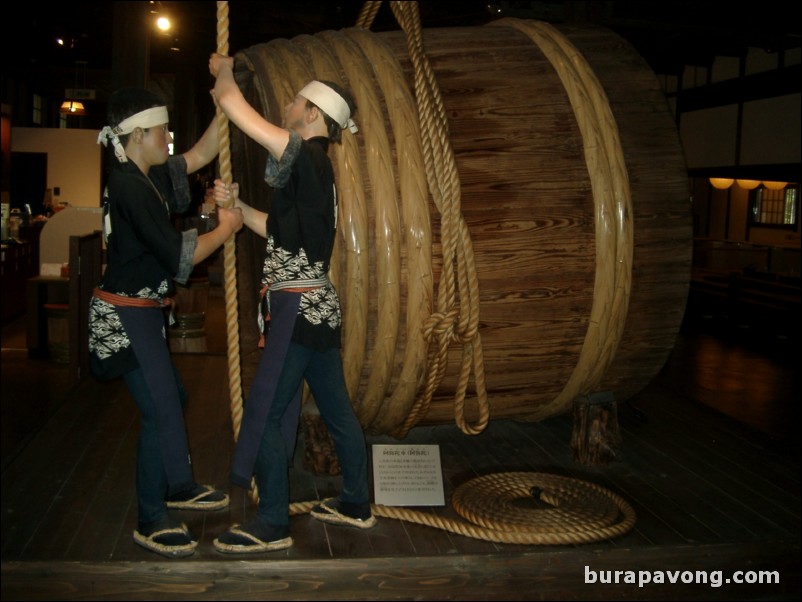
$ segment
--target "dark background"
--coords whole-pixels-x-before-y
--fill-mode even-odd
[[[63,101],[64,88],[92,88],[98,97],[88,103],[88,116],[74,127],[100,128],[105,115],[104,102],[114,88],[139,82],[125,80],[125,71],[148,46],[148,69],[155,79],[174,76],[199,89],[199,99],[211,85],[207,70],[207,56],[216,49],[217,3],[210,1],[116,2],[98,1],[61,3],[27,2],[16,4],[13,19],[6,19],[6,35],[2,36],[4,60],[2,102],[14,107],[18,96],[29,90],[54,103]],[[481,25],[500,17],[509,16],[558,23],[595,23],[612,29],[631,43],[658,74],[681,76],[687,66],[710,66],[716,56],[744,57],[749,48],[762,48],[774,54],[800,47],[800,23],[794,3],[771,1],[756,3],[617,1],[482,2],[463,0],[419,3],[423,28]],[[229,54],[258,43],[353,26],[364,3],[299,0],[288,2],[233,1],[229,2]],[[175,28],[168,36],[150,32],[145,22],[151,11],[171,17]],[[382,3],[371,29],[377,31],[399,29],[388,2]],[[25,115],[15,115],[14,125],[27,125]],[[65,40],[63,47],[54,43],[57,36]]]

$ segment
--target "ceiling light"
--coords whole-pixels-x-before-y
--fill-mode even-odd
[[[739,186],[743,189],[748,190],[752,190],[758,187],[761,182],[757,180],[737,179],[736,181]]]
[[[78,88],[78,68],[80,64],[83,68],[83,77],[84,87],[85,89],[86,75],[86,61],[75,61],[75,87],[71,90],[67,90],[66,93],[67,98],[62,104],[60,108],[60,113],[67,115],[85,115],[86,111],[83,103],[74,99],[77,97],[82,97],[75,92]]]
[[[735,180],[731,178],[712,178],[712,177],[708,179],[710,183],[714,188],[723,190],[731,187]]]
[[[85,115],[86,113],[85,109],[82,103],[78,101],[66,101],[61,104],[60,113],[68,115]]]

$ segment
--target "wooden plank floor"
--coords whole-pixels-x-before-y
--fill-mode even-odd
[[[638,514],[632,531],[615,539],[586,544],[545,546],[498,544],[408,522],[381,517],[378,527],[366,532],[323,525],[305,514],[291,517],[293,548],[242,559],[216,553],[211,540],[233,523],[249,520],[255,508],[244,491],[233,487],[231,508],[217,513],[179,513],[201,541],[197,553],[186,560],[165,560],[134,545],[131,535],[136,523],[134,464],[138,416],[123,383],[86,381],[68,393],[49,419],[2,468],[2,600],[218,599],[367,600],[413,599],[496,600],[559,599],[799,599],[800,589],[800,447],[765,435],[681,394],[670,364],[658,378],[630,402],[619,406],[619,419],[624,439],[619,459],[605,468],[590,468],[574,462],[570,448],[571,420],[567,415],[536,423],[494,420],[480,436],[465,436],[453,425],[416,427],[402,443],[437,444],[440,449],[446,501],[454,488],[476,476],[499,472],[518,471],[565,475],[598,484],[628,500]],[[176,354],[190,397],[187,418],[196,480],[226,487],[233,442],[224,354]],[[636,584],[599,582],[615,570],[654,575],[660,571],[720,571],[724,580],[738,571],[777,571],[779,584],[693,583]],[[339,477],[316,476],[302,470],[302,436],[291,473],[293,501],[321,500],[339,491]],[[445,518],[460,518],[447,506],[420,509]],[[400,443],[385,436],[369,438],[369,444]]]

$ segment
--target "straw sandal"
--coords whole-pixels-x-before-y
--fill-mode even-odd
[[[377,524],[377,519],[371,513],[369,516],[362,518],[354,516],[355,511],[349,511],[349,506],[354,507],[357,505],[347,504],[335,498],[329,498],[320,504],[313,507],[310,512],[311,516],[323,522],[343,526],[348,526],[363,529],[369,529]]]
[[[223,492],[219,491],[208,485],[197,485],[194,489],[176,494],[167,498],[166,503],[167,507],[173,509],[211,511],[220,510],[229,506],[229,496]]]
[[[133,534],[135,543],[153,552],[169,558],[185,557],[193,554],[198,544],[193,538],[186,524],[182,523],[180,526],[166,528],[157,530],[147,536],[143,535],[136,529]]]
[[[255,520],[245,525],[234,525],[224,534],[212,541],[216,550],[222,553],[233,554],[252,554],[279,550],[289,548],[294,544],[292,539],[288,534],[288,528],[283,528],[270,526],[266,527]],[[265,539],[261,539],[257,535],[249,531],[257,532]]]

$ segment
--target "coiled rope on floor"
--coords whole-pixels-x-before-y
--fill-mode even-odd
[[[435,348],[430,352],[423,392],[415,399],[402,425],[391,434],[401,439],[427,412],[433,394],[444,377],[448,348],[455,340],[463,345],[463,359],[455,401],[455,419],[460,429],[467,434],[478,434],[487,426],[489,414],[478,325],[478,284],[469,232],[461,214],[459,177],[448,137],[448,124],[439,89],[425,54],[417,2],[390,2],[391,7],[406,36],[415,75],[416,99],[425,170],[430,192],[441,217],[443,264],[436,311],[424,319],[424,339]],[[631,529],[636,519],[633,508],[619,496],[599,486],[572,478],[538,473],[498,473],[472,479],[455,490],[451,500],[455,511],[468,523],[406,508],[372,505],[374,514],[442,529],[460,535],[501,543],[553,545],[591,542],[622,535]],[[236,314],[229,311],[229,291],[233,289],[233,306],[236,313],[236,279],[226,262],[226,291],[230,370],[232,398],[232,421],[237,439],[241,420],[242,402],[239,374],[239,344]],[[315,69],[333,75],[337,74],[336,54],[353,85],[365,85],[353,71],[353,39],[360,39],[360,32],[343,37],[335,33],[324,34],[334,49],[314,56]],[[288,79],[309,75],[285,44],[277,43],[276,52],[282,55],[281,69],[268,70],[272,77],[283,77],[277,87],[286,87]],[[222,180],[230,184],[231,177],[227,119],[219,113]],[[478,420],[472,426],[464,420],[464,400],[472,370],[474,374],[478,406]],[[345,151],[334,150],[343,172],[359,183],[355,148],[344,142]],[[218,53],[227,54],[228,2],[218,2]],[[373,418],[382,412],[388,377],[381,374],[374,384],[375,398],[366,410]],[[365,2],[356,28],[368,30],[382,2]],[[374,65],[381,62],[382,52],[362,37],[362,46]],[[308,513],[318,501],[291,503],[290,515]],[[367,110],[362,103],[363,113],[379,115],[373,95],[368,93]],[[380,74],[375,76],[387,97],[392,85]],[[305,36],[300,44],[308,50],[319,42]],[[372,173],[387,172],[387,165],[377,164],[368,167]],[[621,237],[616,260],[626,253],[626,239]],[[388,300],[391,315],[398,314],[392,291]],[[419,368],[407,369],[406,382],[414,381]],[[393,265],[396,251],[388,244],[388,266]],[[398,121],[410,121],[408,114],[395,112]],[[352,193],[364,206],[364,191]],[[415,190],[414,176],[405,181],[409,189]],[[431,273],[424,270],[416,274],[423,280]],[[258,494],[254,486],[251,496],[257,500]],[[409,309],[408,320],[417,314]],[[358,276],[364,276],[364,261]],[[621,295],[615,301],[620,310]],[[403,396],[409,397],[409,386]]]
[[[460,521],[408,508],[373,505],[371,510],[377,516],[402,520],[443,530],[459,535],[498,543],[540,545],[558,545],[590,543],[620,536],[631,530],[636,521],[636,514],[631,506],[620,496],[598,485],[572,478],[543,473],[510,472],[491,474],[475,478],[458,487],[452,495],[451,502],[456,513],[468,522]],[[290,508],[290,515],[306,514],[317,502],[293,503]]]

